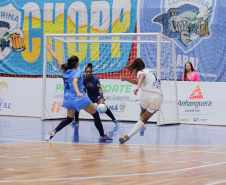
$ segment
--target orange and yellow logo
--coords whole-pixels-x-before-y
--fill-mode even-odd
[[[199,86],[199,84],[190,96],[189,99],[203,99],[203,97],[200,87]]]

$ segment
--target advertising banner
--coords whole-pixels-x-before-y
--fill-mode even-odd
[[[226,100],[225,96],[226,88],[226,83],[196,82],[178,82],[178,101],[179,113],[180,119],[182,123],[199,124],[223,125],[226,125],[226,116],[225,112],[226,108]]]
[[[105,33],[134,33],[136,24],[137,13],[137,0],[110,0],[106,1],[86,0],[78,0],[80,1],[70,0],[65,1],[57,0],[51,0],[47,2],[43,1],[22,0],[9,0],[0,4],[0,62],[0,73],[6,74],[27,75],[42,75],[43,66],[44,34],[70,34]],[[114,44],[114,47],[110,44],[100,47],[96,47],[94,52],[90,53],[90,44],[84,44],[70,44],[69,51],[80,58],[81,69],[91,61],[97,65],[104,66],[106,67],[97,69],[96,73],[116,72],[122,70],[127,63],[132,44],[124,44],[125,51],[120,53],[120,44]],[[56,49],[54,43],[51,43],[62,61],[62,44],[57,44]],[[100,57],[96,54],[105,55],[105,51],[112,50],[109,56],[105,56],[105,60],[99,60]],[[110,62],[115,65],[113,69],[111,65],[105,65]],[[114,39],[118,40],[119,38],[115,37]],[[120,65],[116,65],[120,62]]]
[[[195,71],[198,72],[201,81],[219,81],[226,82],[226,76],[225,70],[226,62],[226,56],[225,54],[226,50],[225,13],[226,9],[225,5],[225,1],[221,0],[155,0],[150,3],[150,0],[141,0],[140,9],[140,33],[153,32],[160,32],[165,36],[171,39],[176,44],[176,54],[177,76],[178,79],[182,79],[182,75],[184,71],[185,65],[188,61],[192,63]],[[147,48],[146,48],[141,45],[141,57],[146,57]],[[151,56],[153,63],[156,62],[156,56]]]
[[[40,78],[30,79],[32,78],[14,78],[8,77],[6,78],[0,78],[0,115],[24,116],[39,117],[40,117],[41,113],[41,105],[42,95],[41,86],[42,88],[41,81],[42,82]]]
[[[179,111],[179,118],[181,123],[196,124],[219,125],[226,125],[226,116],[225,112],[226,108],[226,100],[225,96],[226,88],[226,83],[220,82],[178,82],[178,99],[177,103]],[[24,116],[41,117],[42,101],[42,78],[8,78],[0,78],[0,115]],[[137,121],[140,113],[140,106],[137,101],[140,95],[140,90],[137,96],[132,93],[136,86],[127,82],[123,82],[119,80],[101,80],[101,85],[105,92],[104,92],[105,103],[112,112],[116,118],[116,119],[124,121],[130,120]],[[66,109],[62,108],[63,94],[64,90],[63,81],[61,78],[57,79],[52,78],[47,80],[47,85],[45,110],[46,117],[65,118],[66,116]],[[170,109],[166,108],[172,100],[172,96],[175,92],[173,89],[175,88],[174,83],[163,82],[163,89],[164,97],[162,106],[162,110],[165,117],[172,114],[175,108]],[[80,118],[87,119],[93,119],[91,115],[87,114],[84,110],[80,110]],[[110,120],[108,116],[104,114],[101,114],[101,119]],[[156,114],[154,117],[148,121],[156,121]]]

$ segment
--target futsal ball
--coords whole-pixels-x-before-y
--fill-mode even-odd
[[[101,104],[97,105],[97,111],[102,114],[106,113],[107,109],[107,106],[104,104]]]

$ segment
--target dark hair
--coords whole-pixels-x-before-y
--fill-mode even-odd
[[[67,71],[68,69],[72,69],[76,67],[77,63],[79,62],[79,58],[77,56],[73,55],[69,58],[68,59],[68,60],[66,64],[62,64],[61,69],[62,67],[63,72]]]
[[[89,68],[90,68],[92,72],[92,63],[88,63],[86,67],[85,66],[85,71]]]
[[[143,70],[145,67],[145,65],[142,59],[138,58],[134,60],[132,64],[126,67],[130,72],[131,75],[134,70],[135,70],[136,75],[138,72],[139,71]]]
[[[184,75],[184,81],[187,81],[187,77],[186,64],[190,63],[189,64],[191,65],[191,72],[195,71],[191,62],[188,62],[185,64]]]

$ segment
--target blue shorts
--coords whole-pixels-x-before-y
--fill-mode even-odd
[[[65,107],[66,109],[77,110],[78,112],[82,109],[86,107],[92,103],[88,96],[85,93],[82,98],[70,99],[65,99],[64,97],[62,107]]]
[[[94,103],[98,103],[99,100],[103,98],[104,99],[103,95],[99,95],[101,96],[93,97],[89,97],[92,102]]]

